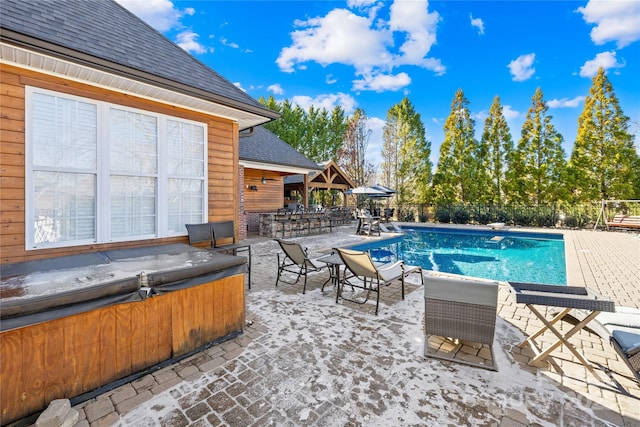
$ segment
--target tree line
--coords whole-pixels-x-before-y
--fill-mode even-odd
[[[281,113],[281,118],[264,126],[313,161],[335,160],[358,186],[377,181],[398,191],[396,201],[397,205],[433,203],[437,204],[476,203],[501,206],[507,204],[542,205],[564,202],[579,203],[608,199],[640,199],[640,158],[634,146],[628,117],[623,114],[612,85],[601,67],[595,76],[577,123],[578,130],[568,162],[562,147],[563,137],[555,128],[541,89],[535,91],[520,132],[520,138],[514,144],[498,95],[494,99],[484,124],[480,140],[475,139],[475,121],[470,114],[469,102],[461,88],[456,91],[444,127],[444,135],[435,172],[430,161],[431,148],[420,115],[407,97],[388,110],[383,135],[382,161],[378,172],[365,158],[370,135],[364,110],[358,109],[348,118],[339,106],[330,112],[312,107],[306,111],[288,101],[278,102],[272,97],[259,100],[267,107]]]

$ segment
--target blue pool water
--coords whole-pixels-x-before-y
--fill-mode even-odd
[[[521,233],[506,231],[467,230],[421,227],[409,231],[403,235],[390,239],[354,246],[353,249],[370,251],[373,260],[386,262],[402,259],[408,264],[419,265],[426,269],[497,280],[537,283],[559,285],[566,285],[566,271],[564,241],[562,234],[532,233]]]

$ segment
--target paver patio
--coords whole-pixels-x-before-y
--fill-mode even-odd
[[[209,425],[250,426],[366,426],[453,425],[522,426],[553,425],[598,426],[610,425],[640,426],[640,388],[609,344],[587,329],[570,339],[597,366],[602,382],[593,376],[563,347],[554,351],[541,368],[526,365],[533,353],[515,345],[542,325],[524,305],[512,303],[506,288],[500,290],[495,350],[499,372],[422,357],[424,338],[422,330],[424,299],[417,277],[408,279],[407,298],[402,302],[398,285],[382,296],[379,316],[373,315],[375,304],[335,303],[335,290],[329,285],[321,292],[321,284],[329,277],[327,272],[311,275],[305,296],[301,294],[302,285],[275,285],[277,243],[270,239],[251,238],[253,252],[252,289],[247,291],[247,327],[242,335],[75,406],[80,412],[79,426],[205,426]],[[586,285],[619,304],[640,308],[640,235],[635,233],[565,230],[568,284]],[[355,226],[346,226],[331,234],[294,238],[317,256],[335,246],[344,246],[370,238],[355,236]],[[460,347],[456,357],[478,360],[488,356],[487,348]],[[441,341],[443,352],[451,348],[449,341]],[[574,325],[562,323],[563,331]]]

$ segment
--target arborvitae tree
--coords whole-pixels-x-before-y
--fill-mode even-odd
[[[438,203],[469,202],[479,202],[480,183],[478,178],[481,170],[478,160],[478,143],[474,137],[474,131],[475,121],[471,118],[468,106],[469,102],[464,95],[462,89],[458,89],[452,101],[450,114],[446,120],[444,127],[445,138],[441,146],[438,166],[433,178],[433,192],[434,200]]]
[[[481,186],[480,191],[484,193],[481,198],[488,202],[501,206],[504,201],[504,187],[505,173],[507,166],[507,159],[513,149],[513,144],[509,127],[503,114],[503,109],[498,96],[496,96],[493,101],[489,114],[484,123],[484,128],[480,143],[479,154],[482,170],[486,173],[486,177],[488,181],[486,186]]]
[[[562,147],[563,137],[555,129],[551,122],[552,116],[547,114],[548,108],[543,98],[543,91],[538,87],[532,99],[532,105],[529,109],[521,131],[521,137],[516,148],[512,153],[507,178],[507,196],[511,202],[536,205],[554,203],[562,200],[565,196],[564,188],[565,174],[565,168],[564,151]]]
[[[384,184],[392,187],[398,192],[396,195],[398,204],[413,203],[421,203],[426,201],[431,172],[431,164],[430,160],[431,144],[426,138],[425,129],[419,114],[415,110],[409,99],[405,97],[402,101],[389,109],[387,113],[387,121],[384,128],[382,158],[383,156],[382,171]]]
[[[363,109],[356,109],[353,115],[348,121],[347,130],[345,134],[343,146],[338,150],[337,157],[337,163],[352,180],[356,186],[366,185],[373,178],[374,172],[374,166],[369,162],[367,162],[365,157],[371,131],[367,125],[367,116]]]
[[[584,108],[578,120],[578,132],[568,167],[573,200],[582,202],[606,199],[629,199],[640,198],[640,185],[638,176],[639,158],[633,144],[633,137],[629,131],[629,118],[624,115],[620,107],[612,85],[606,76],[602,67],[592,79],[592,85],[585,101]]]
[[[347,125],[347,121],[343,108],[336,106],[330,114],[326,109],[319,109],[311,106],[307,113],[299,106],[294,106],[288,99],[278,103],[271,95],[267,100],[260,98],[259,102],[271,109],[281,113],[281,117],[277,120],[268,123],[264,126],[284,141],[313,161],[319,162],[336,159],[338,149],[342,146],[344,135]]]

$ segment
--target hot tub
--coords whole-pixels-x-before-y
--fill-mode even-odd
[[[3,390],[0,396],[0,424],[5,424],[43,410],[52,399],[85,396],[98,389],[102,391],[121,380],[144,374],[168,361],[176,360],[212,343],[233,337],[242,332],[245,320],[244,275],[247,269],[245,258],[215,253],[183,244],[172,244],[142,248],[115,250],[3,265],[0,278],[0,381]]]

